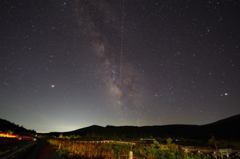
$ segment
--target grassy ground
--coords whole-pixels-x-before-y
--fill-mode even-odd
[[[159,144],[159,145],[154,144],[149,146],[150,145],[132,145],[128,144],[110,143],[106,144],[98,143],[92,143],[86,142],[86,143],[74,141],[53,140],[49,140],[49,141],[54,147],[54,148],[62,158],[66,158],[73,159],[71,158],[80,159],[84,159],[82,158],[89,159],[121,159],[128,158],[130,150],[131,152],[132,150],[134,158],[143,159],[160,159],[158,158],[165,159],[211,159],[215,158],[212,155],[202,154],[186,153],[180,149],[177,145],[173,144],[169,145],[168,146]]]

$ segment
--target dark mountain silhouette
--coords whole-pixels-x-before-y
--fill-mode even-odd
[[[104,127],[96,125],[92,125],[92,126],[87,127],[71,131],[67,132],[57,132],[43,133],[41,134],[45,134],[57,136],[60,134],[67,135],[75,135],[86,136],[84,135],[89,134],[97,132],[102,129],[104,129]]]
[[[152,138],[150,137],[159,138],[164,138],[168,137],[175,138],[180,138],[180,137],[192,139],[210,139],[213,134],[218,140],[222,139],[229,140],[240,140],[240,127],[238,126],[240,122],[240,115],[236,115],[210,124],[202,125],[174,125],[152,126],[144,126],[140,127],[134,126],[111,126],[109,125],[105,127],[95,125],[67,132],[60,132],[64,135],[75,135],[97,137],[101,137],[104,139],[111,139],[122,138],[126,139],[139,138]],[[59,132],[53,132],[48,134],[56,136],[60,134]]]
[[[174,124],[176,125],[150,126],[143,126],[139,127],[135,126],[113,126],[109,125],[105,127],[94,125],[87,127],[71,131],[65,132],[59,132],[41,133],[44,135],[59,136],[60,134],[67,135],[79,135],[83,137],[83,139],[94,139],[98,140],[103,139],[124,139],[124,140],[128,139],[153,138],[165,138],[169,137],[174,138],[178,138],[183,137],[181,138],[198,139],[210,139],[212,134],[219,140],[223,139],[226,140],[236,140],[240,141],[240,129],[239,125],[240,121],[240,115],[236,115],[216,122],[204,125],[180,125]],[[2,131],[11,130],[15,133],[26,132],[36,133],[32,130],[28,130],[21,126],[21,127],[4,119],[0,119],[0,126],[1,124],[0,130]]]
[[[82,128],[83,129],[79,129],[72,131],[68,132],[69,134],[80,135],[86,135],[88,133],[93,133],[97,131],[97,132],[103,129],[104,129],[104,127],[96,125],[91,125],[93,126]]]
[[[29,130],[25,128],[22,126],[17,125],[8,121],[4,119],[0,119],[0,131],[4,132],[8,130],[14,131],[14,134],[17,134],[23,132],[28,132],[34,134],[35,134],[37,133],[33,130]]]
[[[235,125],[236,126],[239,124],[240,120],[240,114],[238,115],[237,115],[224,119],[217,121],[216,122],[204,125],[205,126],[218,126],[231,127]]]
[[[240,140],[240,126],[239,128],[240,120],[240,115],[236,115],[231,117],[209,124],[201,126],[210,133],[216,136],[216,138],[225,139],[236,140]]]

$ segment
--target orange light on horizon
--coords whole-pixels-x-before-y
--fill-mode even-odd
[[[18,135],[13,134],[1,133],[0,132],[0,137],[14,138]]]

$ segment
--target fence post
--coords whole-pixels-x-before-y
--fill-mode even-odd
[[[133,159],[133,152],[131,151],[129,151],[129,159]]]

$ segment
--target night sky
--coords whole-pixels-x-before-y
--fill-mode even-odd
[[[240,1],[236,0],[148,0],[47,0],[43,1],[21,0],[0,0],[0,117],[38,132],[62,131],[69,131],[93,125],[105,126],[110,125],[120,126],[129,125],[137,126],[179,124],[192,124],[201,125],[211,123],[240,113]]]

